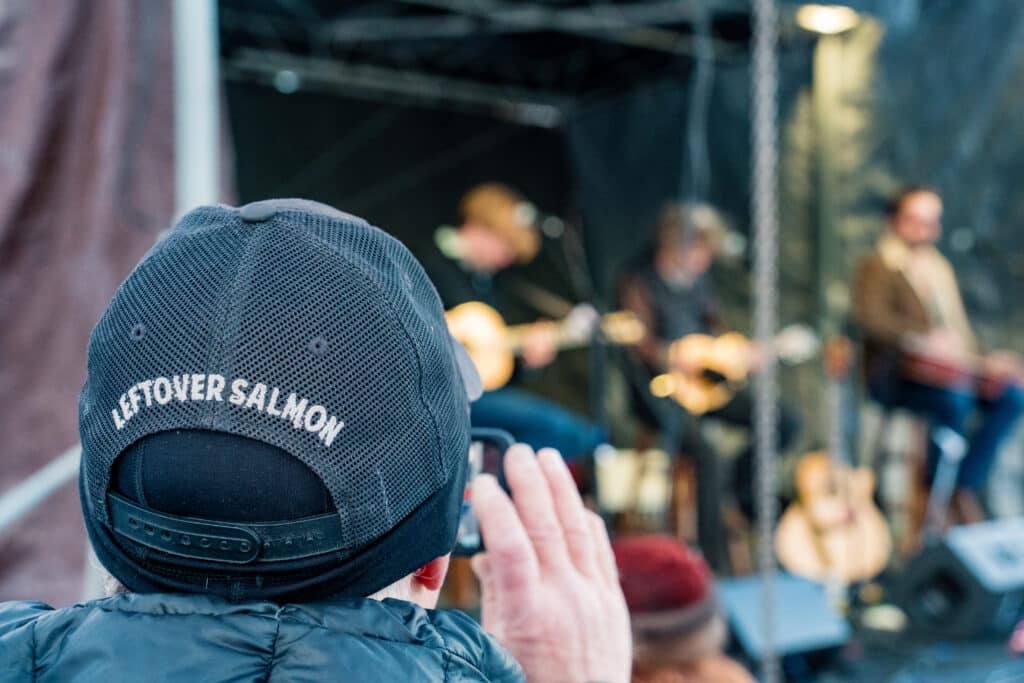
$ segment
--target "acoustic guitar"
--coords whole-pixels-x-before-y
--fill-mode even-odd
[[[509,326],[495,309],[481,302],[466,302],[446,312],[446,318],[450,333],[465,347],[478,370],[484,389],[488,391],[500,388],[508,382],[514,373],[516,357],[522,352],[524,336],[533,325],[548,326],[559,350],[587,346],[598,329],[608,342],[623,345],[637,344],[644,336],[644,325],[631,312],[622,311],[599,315],[588,305],[577,306],[567,317],[559,321],[544,321],[532,324]]]
[[[796,470],[798,500],[789,506],[783,514],[776,529],[775,548],[780,562],[789,572],[815,580],[833,579],[848,584],[874,578],[887,566],[892,548],[891,537],[884,517],[873,503],[874,475],[868,468],[854,468],[834,462],[827,452],[819,451],[801,457]]]
[[[846,463],[838,426],[842,408],[839,378],[848,373],[851,343],[843,337],[829,341],[824,352],[828,377],[828,400],[831,423],[829,451],[817,451],[801,457],[796,469],[797,500],[786,509],[779,521],[775,537],[776,554],[782,566],[792,573],[815,580],[836,580],[849,584],[874,578],[887,566],[892,549],[892,539],[885,519],[872,500],[876,477],[870,469],[852,467]]]
[[[668,353],[671,362],[682,360],[695,370],[688,372],[670,372],[655,376],[650,383],[650,390],[655,396],[672,398],[691,414],[701,415],[725,406],[739,389],[743,387],[753,369],[750,364],[754,343],[739,332],[730,332],[717,337],[703,334],[686,335],[670,345]],[[820,344],[814,332],[804,325],[793,325],[780,332],[773,340],[769,351],[786,364],[798,364],[810,359],[818,352]]]

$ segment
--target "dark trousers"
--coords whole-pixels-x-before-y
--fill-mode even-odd
[[[996,398],[989,400],[968,392],[948,390],[907,381],[900,381],[891,387],[871,386],[870,391],[873,398],[886,406],[903,407],[922,415],[930,422],[932,427],[945,426],[966,437],[969,443],[968,452],[961,463],[957,482],[958,486],[982,494],[986,487],[991,469],[1002,443],[1012,431],[1018,419],[1024,411],[1024,390],[1015,385],[1010,385]],[[929,439],[927,471],[930,482],[935,470],[939,455],[938,447],[933,439]],[[972,424],[975,415],[978,421]]]
[[[721,504],[726,491],[730,491],[743,512],[751,520],[754,516],[754,460],[755,444],[753,438],[754,405],[753,392],[749,389],[743,389],[735,394],[731,401],[720,409],[697,418],[688,414],[670,398],[659,399],[636,395],[638,417],[652,428],[659,430],[668,452],[682,452],[696,459],[697,489],[698,542],[703,553],[715,571],[728,571],[725,531],[721,520]],[[704,439],[699,427],[701,420],[715,420],[750,430],[750,444],[737,458],[731,476],[724,476],[719,455],[710,443]],[[787,403],[781,402],[778,407],[777,444],[780,453],[792,447],[796,442],[801,426],[798,414]]]
[[[535,449],[549,447],[557,449],[567,461],[589,456],[598,445],[607,442],[608,434],[605,430],[555,403],[524,391],[512,388],[503,388],[485,394],[471,405],[471,422],[473,427],[486,427],[503,429],[511,434],[518,441],[525,442]]]
[[[732,489],[743,512],[751,519],[754,515],[754,460],[756,444],[753,437],[754,405],[753,392],[747,388],[736,394],[732,400],[721,409],[708,413],[704,418],[720,421],[750,430],[751,437],[749,446],[738,456],[732,478]],[[795,444],[801,428],[799,416],[793,408],[781,401],[778,405],[778,420],[776,426],[777,440],[776,447],[780,453],[787,451]]]

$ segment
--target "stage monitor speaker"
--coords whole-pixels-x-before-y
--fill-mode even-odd
[[[967,637],[986,633],[1005,634],[1012,630],[1024,609],[1024,518],[1014,518],[952,528],[909,562],[902,578],[897,584],[896,599],[916,627],[934,634],[952,637]]]
[[[774,586],[774,604],[772,639],[776,653],[780,656],[811,653],[840,647],[850,638],[849,623],[830,605],[823,585],[784,573],[776,575]],[[734,636],[746,655],[754,660],[760,659],[764,651],[762,580],[755,576],[735,579],[726,579],[719,582],[719,594],[723,604]]]

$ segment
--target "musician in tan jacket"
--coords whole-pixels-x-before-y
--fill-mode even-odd
[[[985,488],[993,459],[1024,409],[1024,394],[1019,385],[1021,363],[1015,354],[1003,351],[983,353],[970,325],[951,263],[934,247],[941,234],[942,200],[933,189],[915,186],[904,189],[893,198],[887,210],[888,230],[858,267],[853,292],[854,315],[862,331],[867,384],[871,396],[884,405],[906,407],[927,417],[933,426],[944,425],[969,438],[969,450],[961,465],[953,506],[964,523],[985,516],[976,496]],[[938,454],[936,445],[930,440],[928,473],[933,475]],[[975,412],[981,413],[976,429],[968,430]]]

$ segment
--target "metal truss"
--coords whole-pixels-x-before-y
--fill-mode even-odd
[[[290,74],[304,86],[349,96],[360,95],[378,100],[384,97],[393,102],[396,97],[409,104],[446,105],[450,109],[480,112],[481,108],[495,117],[525,125],[553,128],[559,126],[574,99],[552,93],[505,86],[497,86],[413,70],[405,70],[347,62],[342,60],[302,56],[278,51],[246,49],[226,60],[223,65],[224,76],[230,80],[257,82],[276,86],[283,71]]]
[[[491,0],[400,0],[406,4],[431,7],[458,13],[464,16],[440,17],[433,20],[458,22],[445,28],[450,37],[459,37],[455,31],[464,31],[463,36],[478,32],[527,32],[548,31],[572,34],[666,53],[696,55],[698,48],[690,36],[655,26],[663,24],[698,21],[703,14],[728,11],[745,12],[748,8],[746,4],[732,0],[705,0],[644,2],[629,4],[596,4],[582,8],[574,7],[559,9],[540,4]],[[716,53],[727,55],[738,53],[736,46],[725,41],[715,41]],[[485,21],[467,21],[467,16],[476,17]],[[341,28],[335,23],[335,32]]]

